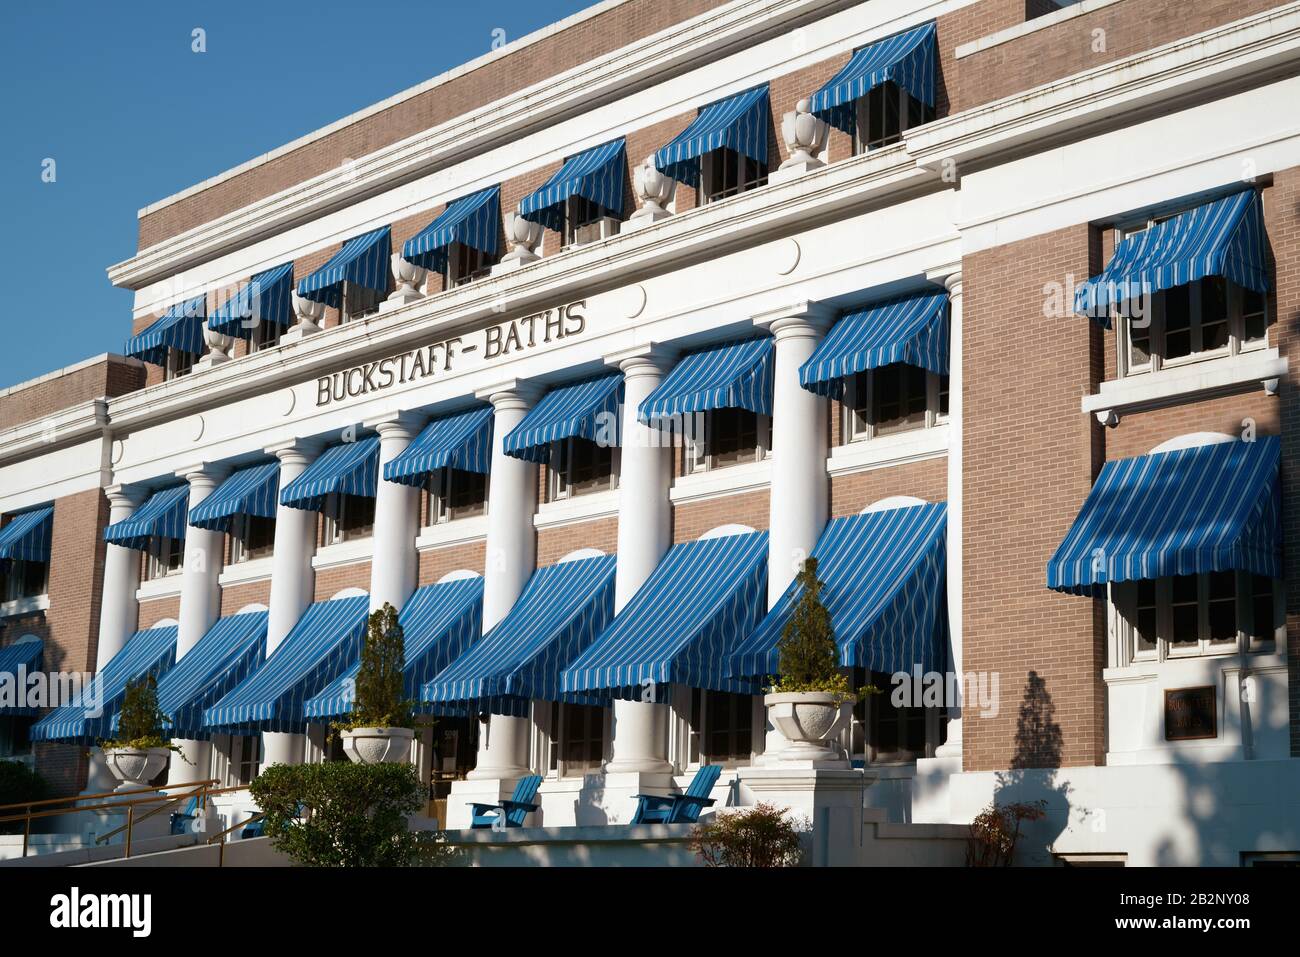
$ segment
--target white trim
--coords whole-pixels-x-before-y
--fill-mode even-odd
[[[1061,8],[1051,13],[1009,27],[979,39],[958,46],[955,50],[955,59],[959,60],[972,55],[1020,38],[1069,20],[1116,4],[1123,0],[1083,0],[1073,5]]]
[[[770,489],[772,461],[769,456],[759,461],[737,464],[676,477],[670,490],[670,500],[674,506],[721,497]]]
[[[369,594],[365,590],[357,587],[347,587],[333,594],[328,600],[330,601],[347,598],[356,597],[361,597]]]
[[[314,570],[334,568],[355,564],[372,559],[374,546],[373,535],[362,538],[335,543],[318,548],[312,560],[312,566]]]
[[[238,610],[236,614],[252,613],[269,611],[268,606],[259,602],[253,602],[245,605]]]
[[[703,540],[752,533],[756,530],[746,525],[734,523],[729,523],[723,525],[714,527],[700,535],[698,540]]]
[[[827,471],[833,477],[938,458],[947,457],[949,442],[949,423],[945,421],[930,427],[912,429],[907,431],[849,443],[833,448],[827,460]]]
[[[137,601],[145,601],[178,596],[181,594],[184,571],[179,569],[172,573],[155,578],[142,581],[137,589],[136,596]]]
[[[48,592],[40,595],[16,599],[0,604],[0,618],[5,618],[48,610],[50,604]],[[27,638],[32,638],[36,636],[26,636],[14,644],[20,643]]]
[[[416,539],[417,551],[426,551],[439,548],[485,541],[488,527],[488,518],[485,514],[447,521],[424,527]]]
[[[1098,393],[1081,398],[1081,411],[1095,414],[1102,423],[1113,424],[1124,414],[1243,391],[1252,385],[1270,390],[1270,384],[1287,376],[1290,360],[1280,356],[1276,348],[1254,350],[1189,364],[1167,367],[1158,371],[1101,382]],[[1078,321],[1090,321],[1077,316]]]
[[[274,556],[266,556],[261,558],[225,565],[218,578],[219,585],[224,587],[268,580],[271,578],[274,560]]]
[[[570,552],[558,560],[557,564],[605,556],[606,553],[596,548],[587,547],[575,550]]]
[[[890,496],[870,504],[861,510],[860,514],[866,514],[928,504],[925,500],[911,496]]]
[[[619,493],[617,488],[598,492],[592,492],[550,502],[540,504],[533,520],[536,529],[550,528],[617,516],[619,507]]]
[[[1238,441],[1235,436],[1212,432],[1196,432],[1182,435],[1163,442],[1151,450],[1151,454],[1216,444],[1228,443]]]
[[[466,569],[458,569],[447,573],[438,580],[438,584],[449,582],[482,577],[480,573]]]

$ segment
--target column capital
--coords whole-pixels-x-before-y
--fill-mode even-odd
[[[363,420],[363,427],[376,431],[382,439],[391,437],[400,438],[415,438],[425,423],[426,418],[423,414],[404,410],[387,413]]]
[[[526,411],[532,408],[544,391],[543,387],[534,383],[511,379],[475,391],[476,398],[490,402],[497,412],[510,411]]]
[[[112,508],[134,508],[141,504],[145,496],[145,490],[132,486],[119,483],[105,487],[104,492]]]
[[[318,455],[322,444],[316,439],[293,439],[267,446],[263,449],[269,454],[275,455],[282,463],[287,464],[297,463],[307,465]]]
[[[827,304],[805,300],[760,314],[753,317],[754,325],[769,330],[776,339],[812,337],[819,338],[834,322],[838,311]]]
[[[230,473],[231,468],[227,463],[219,462],[198,462],[178,468],[174,474],[179,478],[186,480],[192,488],[203,488],[212,489]]]
[[[658,343],[648,343],[606,355],[604,359],[605,364],[619,369],[627,377],[642,375],[662,376],[670,369],[677,356],[677,351]]]
[[[926,277],[930,282],[943,285],[951,295],[960,295],[962,280],[962,265],[960,261],[927,270]]]

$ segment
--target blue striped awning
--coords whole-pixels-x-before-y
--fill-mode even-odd
[[[490,255],[498,253],[501,226],[500,203],[500,186],[492,187],[452,201],[440,216],[404,244],[402,251],[403,258],[423,268],[439,272],[445,268],[448,248],[453,242],[479,250]]]
[[[1122,240],[1104,271],[1081,285],[1075,293],[1074,312],[1094,318],[1109,328],[1109,306],[1212,276],[1220,276],[1255,292],[1266,293],[1271,285],[1267,267],[1268,246],[1260,197],[1254,190],[1247,190],[1195,208]]]
[[[151,537],[164,537],[181,540],[185,539],[187,523],[188,483],[155,492],[127,518],[106,527],[103,533],[105,541],[124,547],[142,550],[147,548]]]
[[[179,738],[205,738],[210,732],[202,727],[204,711],[245,680],[263,662],[268,616],[265,610],[232,615],[219,619],[196,644],[184,654],[157,684],[158,708],[169,720],[168,733]]]
[[[206,308],[206,295],[201,295],[173,306],[163,316],[139,333],[128,339],[123,349],[123,355],[137,358],[153,364],[165,365],[169,348],[200,356],[204,351],[203,327]]]
[[[593,441],[605,441],[617,446],[619,413],[623,395],[623,373],[618,372],[552,389],[503,440],[503,452],[514,457],[540,463],[549,461],[550,443],[564,438],[579,437]]]
[[[54,505],[48,505],[16,514],[0,531],[0,560],[6,559],[39,562],[48,562],[50,558]]]
[[[136,632],[92,679],[73,701],[56,709],[31,727],[32,741],[66,741],[92,745],[110,736],[112,723],[129,684],[149,675],[160,678],[170,670],[175,661],[177,626],[169,625]]]
[[[368,617],[369,596],[360,595],[315,603],[307,609],[294,627],[256,671],[204,713],[203,725],[209,729],[232,727],[277,732],[303,732],[307,720],[304,710],[305,703],[358,662]]]
[[[685,356],[642,403],[638,413],[640,420],[648,424],[672,416],[721,408],[744,408],[759,414],[771,414],[772,404],[773,343],[769,337],[725,345]]]
[[[730,655],[759,623],[766,607],[768,532],[753,532],[702,539],[673,546],[643,585],[595,641],[563,674],[562,690],[572,692],[608,689],[639,699],[645,686],[681,684],[689,687],[757,694],[755,684],[730,677]]]
[[[426,702],[484,701],[502,696],[524,699],[561,700],[560,676],[562,671],[587,648],[612,617],[616,556],[601,556],[558,563],[536,571],[509,613],[475,645],[422,688],[421,699]],[[494,701],[491,710],[501,707]]]
[[[384,466],[384,480],[410,485],[422,485],[430,473],[447,467],[482,474],[489,474],[492,450],[493,410],[491,406],[482,406],[469,411],[437,419],[429,423],[404,451]]]
[[[770,114],[767,83],[703,107],[690,125],[670,143],[655,152],[655,165],[663,173],[691,187],[699,183],[701,157],[715,149],[726,148],[764,164],[768,163]]]
[[[33,716],[38,713],[38,709],[26,705],[26,677],[41,671],[43,655],[43,640],[26,640],[0,648],[0,716]]]
[[[293,263],[289,262],[254,275],[248,283],[222,305],[215,310],[207,321],[210,328],[225,335],[249,339],[259,323],[263,322],[282,327],[291,326],[294,320],[291,301],[293,286]]]
[[[378,435],[333,446],[325,451],[295,479],[281,490],[280,501],[284,505],[305,510],[319,511],[327,494],[338,493],[373,497],[377,494],[379,450]]]
[[[818,560],[818,578],[825,584],[820,596],[831,618],[841,666],[893,673],[920,666],[925,672],[942,670],[946,659],[946,505],[940,503],[887,509],[831,520],[819,538],[811,554]],[[778,644],[803,590],[794,582],[731,658],[732,675],[764,676],[778,673]]]
[[[299,296],[322,303],[332,308],[338,308],[341,301],[341,285],[345,281],[353,285],[374,290],[382,295],[387,290],[391,243],[390,227],[386,226],[348,240],[339,251],[319,269],[300,280],[297,291]]]
[[[1230,441],[1106,462],[1071,529],[1047,564],[1047,587],[1076,594],[1103,595],[1107,583],[1238,569],[1273,578],[1281,578],[1280,439],[1269,435],[1252,442]]]
[[[856,124],[855,101],[885,82],[892,82],[906,91],[915,99],[927,105],[934,105],[936,98],[936,26],[932,22],[887,38],[857,50],[846,65],[811,98],[811,111],[844,132],[852,134]]]
[[[480,576],[427,585],[417,590],[403,606],[399,619],[403,630],[405,661],[404,688],[407,699],[418,700],[422,688],[480,639],[483,581]],[[309,719],[336,718],[352,712],[355,682],[360,662],[306,703],[305,714]]]
[[[945,292],[928,292],[888,300],[841,317],[813,354],[799,369],[802,387],[819,394],[838,399],[843,395],[845,378],[864,371],[902,362],[943,376],[949,373],[949,326],[948,297]]]
[[[276,516],[279,462],[271,462],[238,470],[233,473],[216,489],[189,512],[188,523],[195,527],[219,531],[229,531],[231,517],[242,514],[271,518]]]
[[[564,221],[563,203],[572,195],[582,196],[602,207],[618,218],[622,218],[626,178],[625,141],[621,138],[585,151],[567,159],[561,168],[539,189],[522,200],[519,205],[519,213],[523,218],[541,223],[551,230],[562,230]]]

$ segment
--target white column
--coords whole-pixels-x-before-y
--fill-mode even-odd
[[[97,645],[96,670],[100,670],[123,646],[136,629],[138,618],[138,605],[137,592],[139,587],[141,553],[137,550],[109,543],[106,549],[101,598],[101,613]],[[105,490],[110,505],[109,524],[115,524],[130,517],[142,500],[142,494],[115,484]]]
[[[313,600],[314,593],[314,570],[311,562],[314,554],[318,517],[315,511],[292,508],[279,504],[277,508],[266,648],[268,657],[287,635]],[[306,469],[318,453],[315,444],[293,441],[267,449],[280,459],[279,489],[283,489]],[[305,748],[305,736],[300,734],[264,732],[262,768],[277,763],[293,764],[302,762]]]
[[[185,551],[179,608],[179,621],[176,655],[178,661],[199,642],[220,616],[220,588],[218,580],[223,564],[224,532],[188,526],[186,531]],[[189,739],[177,739],[174,743],[180,747],[186,762],[173,761],[170,778],[176,784],[209,777],[211,742]],[[229,471],[223,467],[202,464],[176,472],[189,483],[188,507],[192,509],[206,499]]]
[[[415,543],[419,522],[420,488],[383,480],[383,466],[405,451],[420,430],[418,418],[407,413],[395,413],[381,419],[364,423],[367,427],[376,429],[380,437],[379,476],[375,505],[370,606],[371,611],[381,609],[386,602],[399,611],[415,589],[418,575],[418,555]]]
[[[644,399],[660,384],[668,366],[666,358],[652,347],[645,347],[606,359],[624,372],[624,402],[621,412],[621,451],[619,477],[618,545],[615,590],[615,613],[622,609],[651,574],[671,544],[671,507],[669,495],[672,478],[672,449],[657,430],[650,429],[638,420],[638,409]],[[614,701],[613,754],[605,769],[608,774],[661,775],[665,786],[672,768],[667,755],[668,704],[618,700]],[[644,689],[653,693],[652,702],[663,702],[662,689]]]
[[[814,351],[833,319],[832,311],[816,303],[805,302],[755,318],[755,324],[770,329],[775,341],[768,565],[768,609],[773,608],[797,574],[827,522],[829,505],[827,399],[800,386],[799,369]],[[785,738],[769,722],[761,763],[767,763],[785,747]]]
[[[962,618],[963,464],[963,416],[962,275],[959,269],[948,274],[943,280],[950,297],[950,347],[947,497],[947,599],[950,641],[949,652],[949,669],[958,676],[957,687],[961,689],[963,622]],[[962,710],[960,702],[950,708],[946,742],[936,750],[936,757],[957,759],[959,768],[962,755]]]
[[[493,446],[489,489],[482,625],[485,634],[506,616],[536,567],[536,539],[533,521],[536,508],[538,473],[536,464],[504,454],[503,439],[523,420],[536,398],[535,390],[512,381],[477,393],[494,405]],[[493,715],[482,729],[476,766],[467,776],[477,780],[511,780],[528,774],[530,718]]]

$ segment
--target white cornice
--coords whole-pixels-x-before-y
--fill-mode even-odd
[[[1029,147],[1040,150],[1122,117],[1129,118],[1158,108],[1167,110],[1208,91],[1221,92],[1242,80],[1258,86],[1300,65],[1300,2],[1293,2],[1228,24],[941,119],[905,135],[908,152],[921,166],[940,171],[956,163],[956,171],[990,162]]]
[[[219,255],[462,160],[468,154],[482,152],[691,69],[706,61],[854,4],[860,0],[739,0],[600,57],[328,172],[163,241],[108,269],[109,280],[115,285],[136,289]]]
[[[109,421],[107,399],[99,398],[68,407],[44,417],[26,422],[0,432],[0,463],[37,456],[67,445],[106,435]]]

